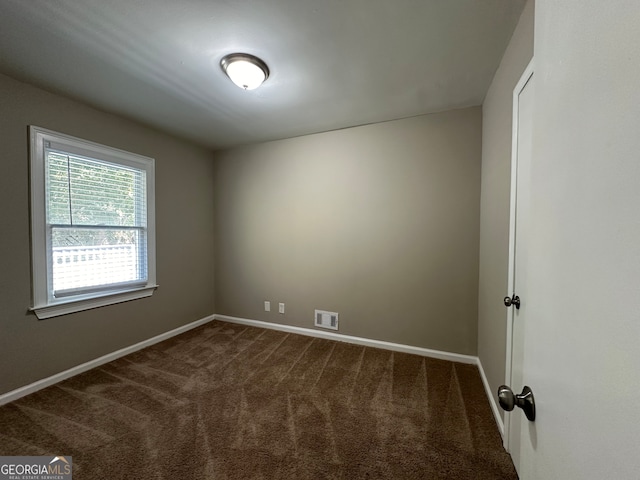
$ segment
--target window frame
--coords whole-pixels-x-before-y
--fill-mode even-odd
[[[29,127],[30,143],[31,234],[32,274],[32,305],[30,309],[40,319],[44,319],[114,304],[151,296],[158,286],[156,282],[155,213],[155,163],[154,159],[32,125]],[[50,293],[52,251],[47,235],[46,198],[46,163],[45,152],[46,148],[54,148],[72,154],[146,171],[146,197],[147,283],[115,289],[111,286],[99,291],[55,298]]]

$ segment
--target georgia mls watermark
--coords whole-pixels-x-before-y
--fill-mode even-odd
[[[72,456],[0,456],[0,480],[72,480]]]

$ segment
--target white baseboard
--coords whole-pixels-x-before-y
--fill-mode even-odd
[[[345,335],[307,328],[272,323],[261,321],[216,314],[214,319],[226,322],[282,331],[354,344],[395,351],[468,364],[478,365],[478,358],[474,356],[453,353],[412,346],[365,338]]]
[[[487,396],[496,422],[500,433],[504,442],[505,434],[505,427],[504,422],[501,415],[501,411],[497,403],[488,381],[485,374],[483,367],[479,358],[477,360],[477,364],[480,374],[485,390]]]
[[[8,403],[81,373],[142,349],[163,341],[214,320],[214,315],[209,316],[151,338],[100,357],[67,370],[4,394],[0,395],[0,406]]]

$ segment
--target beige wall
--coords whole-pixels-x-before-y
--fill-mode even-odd
[[[0,178],[0,260],[0,393],[6,392],[214,313],[213,292],[213,168],[212,155],[207,151],[122,118],[102,112],[0,75],[0,164],[2,171]],[[39,126],[151,157],[156,159],[157,276],[160,288],[149,298],[41,321],[27,311],[30,301],[29,180],[28,138],[27,127],[30,123]]]
[[[480,230],[480,265],[478,319],[478,353],[492,391],[496,391],[505,379],[506,343],[506,310],[501,300],[507,293],[511,157],[512,125],[512,94],[515,86],[533,55],[534,1],[529,0],[526,6],[488,92],[483,105],[482,163]]]
[[[315,308],[340,312],[340,333],[466,354],[476,354],[481,128],[481,109],[476,107],[234,149],[218,154],[215,194],[216,218],[216,313],[312,328]],[[272,313],[263,312],[263,300],[272,301]],[[286,303],[286,315],[277,314],[277,302]]]

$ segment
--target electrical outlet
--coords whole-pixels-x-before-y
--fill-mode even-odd
[[[280,314],[284,314],[285,312],[285,304],[283,303],[279,303],[279,312]]]
[[[264,311],[266,312],[270,312],[271,310],[271,308],[270,301],[264,301]]]

